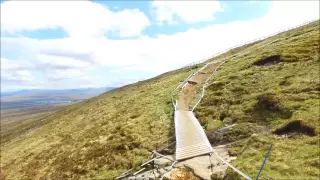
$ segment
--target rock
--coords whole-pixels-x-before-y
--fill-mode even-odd
[[[169,159],[159,158],[161,159],[156,159],[154,162],[154,164],[159,166],[162,167],[168,166],[172,164],[172,161],[168,160]]]
[[[172,170],[169,177],[170,180],[195,180],[197,179],[193,174],[192,172],[184,168],[176,168]]]

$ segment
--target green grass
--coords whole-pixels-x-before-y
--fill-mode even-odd
[[[5,143],[17,137],[26,133],[30,130],[32,130],[31,131],[37,127],[40,127],[47,122],[50,118],[46,118],[52,113],[53,113],[58,110],[59,110],[73,103],[60,103],[62,104],[44,105],[40,107],[26,108],[6,108],[5,110],[1,110],[1,130],[0,135],[1,139],[1,143]]]
[[[274,145],[271,155],[260,178],[285,179],[308,179],[318,179],[320,175],[319,170],[320,166],[319,137],[320,124],[319,120],[320,114],[319,110],[320,106],[319,95],[320,88],[319,31],[319,20],[304,27],[280,34],[284,39],[260,49],[253,48],[253,52],[228,60],[219,70],[207,88],[205,97],[196,109],[196,113],[204,126],[209,130],[215,129],[226,124],[238,124],[235,128],[226,135],[222,141],[227,142],[240,142],[234,144],[231,149],[232,154],[237,155],[246,146],[246,148],[233,163],[239,168],[255,178],[270,143]],[[315,128],[317,137],[299,136],[292,138],[278,138],[270,132],[294,120],[301,120],[308,126]],[[257,66],[253,65],[256,61],[279,54],[282,62],[268,66]],[[231,179],[236,178],[234,172]],[[246,142],[250,136],[250,143]],[[257,136],[251,137],[255,132]]]
[[[297,136],[293,138],[284,138],[269,134],[259,134],[253,136],[246,140],[238,141],[230,151],[231,155],[237,155],[238,157],[236,161],[232,162],[233,165],[249,175],[250,177],[255,178],[268,150],[269,144],[273,145],[271,152],[259,179],[266,179],[268,178],[276,180],[287,180],[292,179],[303,180],[307,179],[314,180],[318,180],[319,178],[319,137]],[[229,177],[234,180],[241,179],[239,175],[229,169]]]
[[[41,179],[45,178],[54,179],[112,179],[124,171],[130,168],[135,168],[149,158],[151,150],[159,146],[164,145],[168,138],[172,136],[173,130],[172,118],[173,112],[170,95],[172,90],[192,72],[195,68],[186,68],[167,73],[155,78],[123,87],[103,94],[80,103],[75,104],[53,114],[49,115],[38,122],[39,124],[46,123],[41,127],[29,132],[2,144],[1,147],[1,162],[4,173],[9,179]]]
[[[318,142],[319,134],[315,137],[299,136],[290,139],[277,137],[269,132],[293,120],[302,120],[308,125],[316,128],[317,135],[319,131],[319,38],[318,29],[313,28],[319,25],[318,21],[301,28],[277,35],[266,40],[232,50],[211,60],[222,60],[225,56],[240,52],[254,50],[244,56],[236,56],[225,63],[210,82],[203,100],[196,109],[196,115],[208,130],[217,128],[226,124],[238,123],[224,138],[222,142],[236,142],[230,150],[232,155],[239,155],[233,164],[253,177],[257,172],[270,143],[274,144],[274,148],[262,174],[262,178],[287,179],[293,177],[308,179],[316,179],[319,175],[319,160]],[[173,122],[173,111],[170,95],[173,89],[193,71],[201,66],[196,66],[166,73],[155,78],[130,85],[105,93],[80,103],[75,104],[57,112],[40,119],[38,124],[43,124],[1,144],[1,164],[3,172],[8,179],[112,179],[128,169],[135,168],[150,157],[150,151],[165,144],[168,138],[172,136],[174,131]],[[258,67],[253,65],[256,61],[272,55],[281,55],[283,63],[270,66]],[[261,44],[273,41],[279,37],[289,38],[274,43],[261,49],[256,48]],[[301,32],[312,28],[307,34]],[[229,175],[237,178],[231,171]],[[251,135],[257,133],[256,137]]]

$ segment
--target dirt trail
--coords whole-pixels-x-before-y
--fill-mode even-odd
[[[188,111],[189,109],[190,103],[192,100],[196,95],[197,89],[202,87],[199,87],[199,84],[200,85],[205,82],[205,81],[213,72],[219,65],[222,62],[218,62],[210,64],[209,64],[199,71],[188,80],[186,85],[184,85],[180,93],[179,92],[179,96],[177,104],[177,110],[184,110]]]

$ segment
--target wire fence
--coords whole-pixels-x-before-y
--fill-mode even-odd
[[[199,98],[196,103],[191,109],[193,111],[198,104],[199,104],[201,100],[204,96],[204,92],[209,80],[211,79],[220,66],[226,62],[229,59],[235,56],[237,56],[249,53],[253,51],[251,48],[251,50],[237,53],[223,58],[225,59],[219,63],[219,64],[214,70],[208,78],[206,79],[204,84],[203,85],[201,94]],[[173,96],[175,92],[179,89],[184,87],[189,79],[200,72],[201,70],[205,68],[209,65],[216,62],[212,62],[208,63],[201,68],[192,73],[181,83],[172,91],[171,96],[171,100],[175,110],[177,110],[177,104],[176,104]],[[276,39],[276,40],[268,42],[264,44],[260,45],[256,48],[261,48],[268,45],[273,43],[279,40],[280,39]]]
[[[257,41],[265,40],[265,39],[269,38],[278,34],[280,34],[293,29],[301,27],[305,25],[313,22],[318,20],[320,19],[313,19],[315,20],[308,21],[302,24],[295,26],[287,28],[284,30],[273,33],[269,35],[265,36],[255,39],[251,40],[241,44],[237,45],[234,46],[221,51],[217,53],[216,53],[208,58],[207,58],[197,61],[190,63],[182,67],[184,68],[192,66],[203,63],[204,62],[220,55],[227,52],[232,49],[239,48],[239,47],[247,45],[253,43]]]
[[[253,40],[237,46],[229,48],[223,51],[218,53],[207,59],[196,62],[193,63],[186,66],[185,67],[191,66],[197,64],[199,64],[205,61],[215,57],[224,53],[232,49],[239,47],[258,41],[263,40],[278,34],[297,28],[303,26],[312,22],[314,22],[315,21],[310,21],[291,28],[289,28],[283,31],[279,32],[260,38]],[[193,111],[199,103],[203,97],[204,95],[206,86],[208,82],[215,73],[220,66],[221,65],[225,63],[229,58],[233,56],[234,55],[227,57],[224,58],[224,59],[215,69],[211,75],[207,78],[202,88],[202,92],[199,99],[195,105],[193,107],[191,111]],[[246,179],[248,180],[252,180],[249,176],[244,173],[230,164],[226,161],[225,161],[214,149],[213,152],[219,160],[235,171]],[[195,71],[197,72],[191,74],[188,78],[175,89],[172,93],[184,85],[188,79],[199,72],[199,70]],[[259,46],[259,48],[266,46],[282,38],[280,37],[275,40],[264,44]],[[237,53],[237,55],[242,54],[248,53],[252,51],[252,50],[248,52],[246,51],[241,53]],[[172,96],[171,94],[173,104],[176,111],[176,106],[174,103],[174,101]],[[207,63],[202,69],[204,68],[211,63]]]
[[[223,61],[218,65],[212,73],[206,80],[202,88],[202,92],[199,99],[195,105],[193,106],[192,111],[193,111],[200,102],[204,96],[206,85],[207,87],[208,82],[212,77],[221,65],[225,63],[229,58],[234,56],[235,55],[230,55],[232,56],[225,57]],[[303,26],[312,22],[314,22],[315,21],[310,21],[308,22],[301,24],[303,25],[296,26],[292,28],[290,28],[284,31],[276,33],[275,34],[264,37],[264,39],[268,38],[277,34],[278,34],[297,28]],[[283,38],[280,37],[270,42],[261,45],[257,48],[261,48],[273,43]],[[241,55],[246,54],[251,52],[254,50],[245,51],[245,52],[234,54],[238,56]],[[251,42],[246,44],[248,44],[253,43],[250,41]],[[210,63],[209,63],[205,65],[207,66],[208,64],[212,64]],[[195,73],[192,74],[196,74],[198,71]],[[257,41],[259,41],[258,39]],[[241,46],[243,46],[242,44]]]
[[[222,51],[217,53],[210,57],[202,60],[191,63],[183,67],[185,68],[199,64],[216,57],[233,49],[250,44],[255,42],[264,40],[271,37],[285,32],[293,29],[298,28],[310,23],[317,21],[318,19],[316,20],[312,20],[296,26],[292,27],[286,29],[269,35],[252,40],[245,43],[234,46],[226,49]],[[175,111],[177,109],[175,101],[173,96],[176,91],[180,88],[183,87],[192,76],[198,73],[199,70],[195,71],[197,72],[194,72],[189,76],[172,91],[171,96],[172,103],[174,107]],[[198,104],[200,102],[204,95],[204,91],[205,87],[203,87],[202,90],[203,91],[198,102],[197,102],[194,107],[193,105],[192,112]],[[281,38],[278,38],[275,40],[259,46],[259,48],[263,47],[274,42],[279,40]],[[229,58],[235,55],[232,55],[224,58],[225,59],[222,64]],[[245,52],[243,53],[237,53],[236,55],[247,53],[249,52]],[[212,78],[211,77],[207,79],[206,84],[208,80]],[[201,70],[203,68],[202,66]],[[214,74],[213,72],[212,76]]]
[[[202,59],[203,60],[193,62],[181,68],[188,68],[188,67],[203,63],[204,62],[214,58],[233,49],[250,44],[255,42],[264,40],[271,37],[285,32],[293,29],[301,27],[305,25],[313,22],[318,20],[317,18],[316,20],[312,20],[296,26],[288,28],[284,30],[265,36],[249,41],[246,42],[235,46],[231,47],[219,52],[208,58]],[[171,96],[171,100],[175,111],[176,110],[177,110],[176,104],[173,95],[174,97],[174,94],[177,90],[185,85],[190,78],[198,72],[198,71],[191,73],[182,83],[181,83],[172,91]],[[192,112],[195,108],[199,103],[204,95],[204,88],[206,87],[202,87],[203,91],[198,102],[197,102],[194,107],[193,105]],[[278,40],[278,37],[276,40],[262,45],[259,47],[262,47],[272,43]],[[225,60],[231,57],[226,57],[224,61],[227,61]],[[212,78],[210,77],[206,82],[206,84],[208,80]],[[201,70],[203,68],[202,66]]]
[[[206,79],[204,84],[202,88],[202,92],[196,104],[192,107],[192,110],[193,112],[196,107],[200,102],[204,96],[205,90],[206,86],[207,88],[208,83],[211,79],[215,73],[216,73],[220,66],[224,64],[226,61],[235,56],[239,56],[249,53],[253,51],[253,48],[252,50],[236,53],[236,54],[228,56],[229,57],[224,57],[224,60],[221,62],[219,64],[214,70],[208,78]],[[261,48],[273,43],[279,40],[280,39],[276,39],[276,40],[263,44],[256,48]],[[208,63],[207,65],[211,64],[212,63]]]

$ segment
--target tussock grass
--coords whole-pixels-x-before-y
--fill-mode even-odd
[[[255,178],[270,144],[274,145],[271,155],[260,178],[285,179],[308,179],[318,179],[320,175],[319,168],[320,159],[319,144],[319,125],[320,109],[319,93],[320,89],[319,30],[319,20],[303,27],[277,35],[285,38],[260,49],[256,48],[250,53],[232,58],[220,68],[208,87],[204,99],[196,109],[196,113],[204,126],[209,130],[215,129],[224,125],[236,123],[235,128],[227,134],[222,141],[227,142],[238,142],[233,145],[230,152],[234,155],[240,155],[233,163],[234,165]],[[295,121],[302,122],[304,129],[311,131],[315,130],[316,137],[311,137],[304,135],[298,135],[280,138],[271,132]],[[241,179],[236,174],[230,171],[229,179]],[[251,137],[254,132],[258,135]]]
[[[19,137],[11,140],[1,145],[1,163],[4,173],[8,179],[42,179],[46,178],[53,179],[112,179],[127,169],[134,168],[138,166],[150,156],[150,151],[164,144],[168,137],[172,136],[174,131],[173,128],[172,116],[173,112],[170,95],[173,89],[191,73],[197,68],[193,67],[166,73],[155,78],[130,85],[108,92],[80,103],[75,104],[48,116],[38,122],[40,124],[46,122],[43,126]]]

